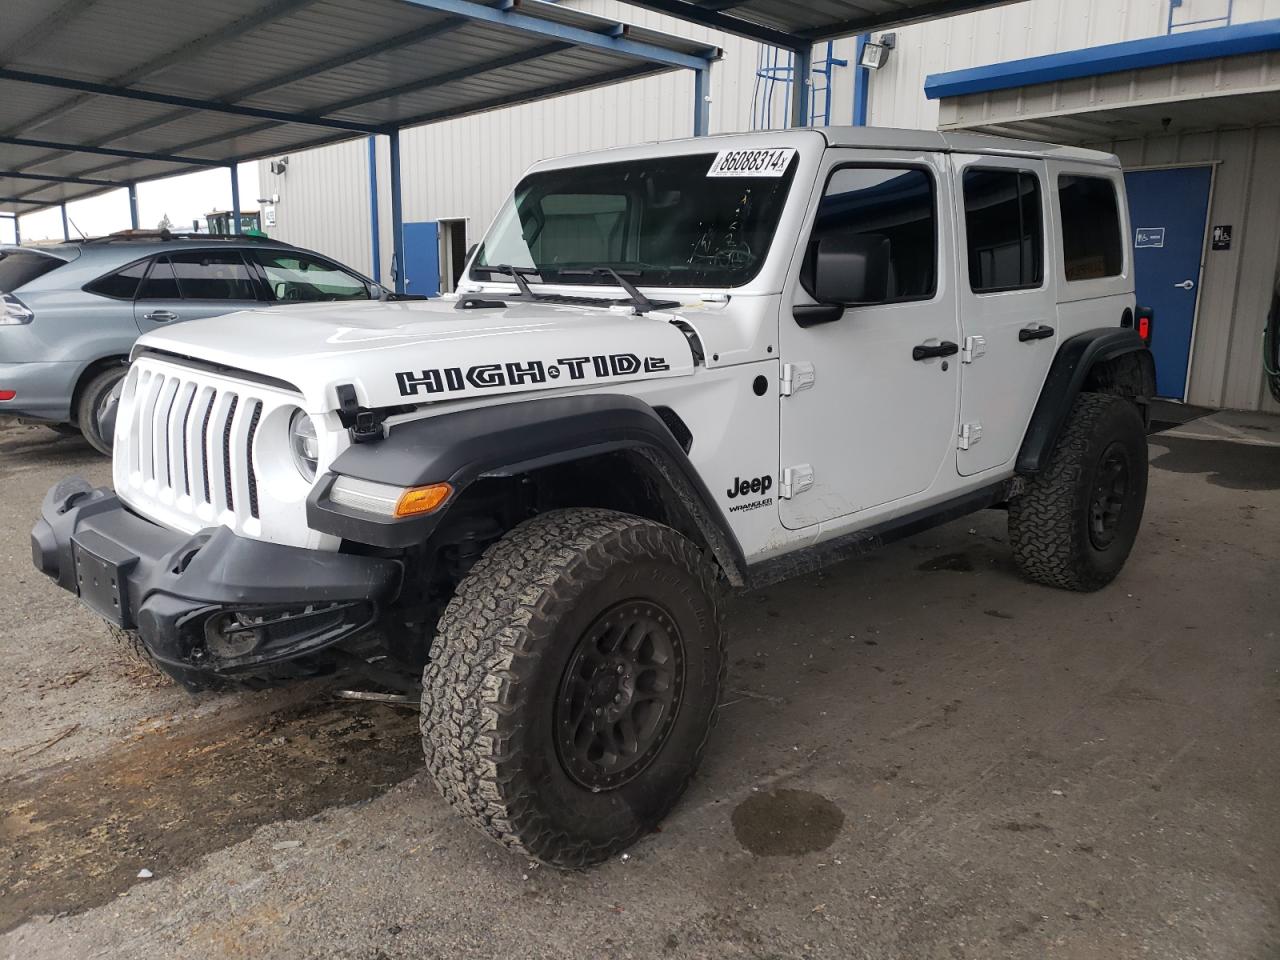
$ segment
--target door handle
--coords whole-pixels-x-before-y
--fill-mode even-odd
[[[927,344],[917,345],[913,348],[912,355],[913,360],[920,361],[933,358],[948,357],[959,352],[959,347],[955,342],[943,341],[938,344]]]
[[[1019,329],[1018,338],[1020,342],[1027,342],[1050,338],[1054,336],[1055,332],[1054,328],[1046,325],[1041,324],[1035,327]]]
[[[1195,288],[1195,281],[1188,279],[1180,283],[1173,283],[1174,287],[1189,291]]]
[[[178,314],[167,310],[156,310],[144,315],[146,319],[156,322],[169,322],[178,319]]]

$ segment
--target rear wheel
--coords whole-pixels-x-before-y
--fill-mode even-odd
[[[680,797],[696,769],[715,718],[725,664],[722,627],[712,569],[692,543],[672,529],[637,517],[601,510],[567,510],[531,519],[491,546],[460,585],[440,621],[424,677],[422,731],[428,769],[444,797],[495,840],[549,864],[574,867],[598,862],[629,846],[658,823]]]
[[[1141,416],[1132,401],[1108,394],[1083,393],[1077,398],[1048,465],[1009,505],[1009,532],[1018,566],[1029,579],[1070,590],[1093,591],[1111,582],[1123,566],[1135,541],[1144,510],[1148,468],[1146,438]]]
[[[103,370],[91,377],[80,390],[77,406],[77,424],[86,441],[97,451],[107,456],[111,455],[113,437],[103,430],[99,421],[99,411],[115,387],[123,378],[127,372],[127,365],[121,364]]]

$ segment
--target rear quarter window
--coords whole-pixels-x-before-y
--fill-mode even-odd
[[[25,251],[0,252],[0,292],[14,292],[23,286],[63,265],[66,261],[44,254]]]
[[[1062,224],[1063,254],[1067,281],[1084,281],[1118,276],[1122,273],[1124,260],[1117,192],[1112,180],[1102,177],[1063,174],[1058,177],[1058,192]]]
[[[84,289],[91,293],[115,299],[130,300],[135,298],[140,283],[145,275],[149,261],[144,260],[130,265],[112,273],[103,276],[85,285]]]

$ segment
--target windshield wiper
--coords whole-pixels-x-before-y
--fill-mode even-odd
[[[637,314],[643,314],[652,310],[663,309],[678,306],[680,301],[653,301],[642,293],[622,274],[613,268],[605,266],[598,266],[588,269],[569,269],[557,271],[557,276],[585,276],[590,277],[603,276],[611,278],[616,284],[626,292]],[[632,276],[639,276],[639,272],[633,272]]]
[[[540,271],[536,268],[526,267],[519,267],[508,264],[486,265],[473,267],[473,270],[479,270],[494,274],[505,274],[511,277],[522,295],[531,300],[539,299],[538,295],[533,293],[524,278],[524,274],[540,275]]]

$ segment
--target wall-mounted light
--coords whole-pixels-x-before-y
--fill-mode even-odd
[[[896,46],[896,34],[892,33],[882,34],[878,39],[870,40],[864,45],[860,60],[860,67],[872,70],[879,70],[888,62],[891,50]]]
[[[269,164],[269,170],[274,175],[281,176],[286,173],[289,163],[289,157],[286,156],[276,160],[272,160]]]

